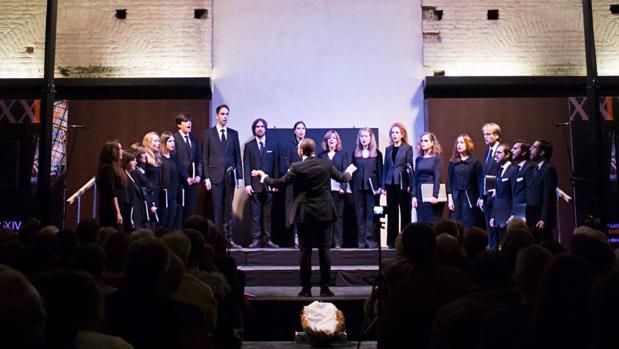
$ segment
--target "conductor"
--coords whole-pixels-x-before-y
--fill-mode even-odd
[[[357,168],[353,165],[348,166],[344,173],[337,170],[328,159],[318,159],[315,155],[316,144],[312,139],[305,138],[297,145],[297,153],[303,160],[292,164],[289,171],[281,178],[271,178],[261,170],[252,170],[252,176],[260,176],[263,183],[280,189],[292,183],[294,191],[294,198],[290,215],[291,220],[296,224],[299,236],[299,245],[301,254],[300,263],[300,276],[302,288],[299,297],[311,297],[311,257],[313,244],[317,245],[319,253],[320,269],[320,296],[334,296],[333,292],[329,289],[331,264],[330,257],[330,245],[332,240],[333,222],[336,218],[336,213],[331,194],[331,178],[340,182],[347,182],[351,180],[352,174]]]

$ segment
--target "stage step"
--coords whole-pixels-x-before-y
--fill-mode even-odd
[[[300,253],[298,249],[289,248],[267,249],[244,249],[231,250],[231,255],[236,259],[239,269],[245,273],[246,281],[246,286],[298,287],[300,283],[299,278],[299,259]],[[331,249],[331,282],[333,286],[371,286],[378,272],[378,249],[352,249]],[[312,285],[319,285],[319,269],[318,252],[315,248],[312,255]],[[382,259],[395,257],[395,250],[382,250]]]
[[[230,254],[234,257],[238,265],[249,265],[253,266],[260,265],[287,265],[298,266],[300,254],[299,250],[295,248],[263,248],[257,249],[244,248],[240,249],[234,249],[230,250]],[[332,265],[377,265],[378,261],[378,249],[373,249],[344,248],[340,249],[331,249],[330,252]],[[395,256],[395,249],[382,249],[382,258],[391,258]],[[312,255],[312,265],[318,265],[318,250],[314,249]]]

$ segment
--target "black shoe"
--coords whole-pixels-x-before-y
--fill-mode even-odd
[[[334,293],[330,290],[328,286],[323,286],[325,287],[321,287],[320,294],[321,297],[333,297],[334,295]]]
[[[311,288],[309,288],[303,287],[301,291],[299,292],[298,296],[301,297],[312,297],[311,290]]]
[[[270,248],[279,248],[280,246],[274,243],[270,240],[268,240],[263,243],[264,248],[265,247]]]
[[[235,249],[240,249],[243,247],[240,245],[236,244],[233,240],[229,240],[228,243],[228,248]]]
[[[256,239],[255,240],[251,240],[253,241],[248,245],[248,248],[259,248],[260,246],[260,241]]]

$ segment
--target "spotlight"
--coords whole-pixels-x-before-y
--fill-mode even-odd
[[[206,9],[194,9],[194,18],[197,19],[206,19],[208,16],[208,10]]]
[[[499,18],[499,10],[497,9],[492,9],[487,11],[487,19],[490,20],[498,20]]]
[[[118,19],[126,19],[127,14],[127,10],[125,9],[116,9],[115,17]]]
[[[611,14],[619,14],[619,4],[611,4],[610,6],[610,10]]]

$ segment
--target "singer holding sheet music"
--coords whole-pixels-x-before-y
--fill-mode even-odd
[[[390,145],[386,148],[385,153],[383,176],[383,182],[387,197],[387,244],[389,248],[394,248],[397,235],[407,224],[411,222],[411,211],[410,178],[413,173],[413,163],[414,159],[412,146],[408,144],[408,136],[407,131],[403,124],[399,122],[394,122],[390,128]]]
[[[373,212],[373,207],[377,202],[382,184],[383,158],[381,153],[377,148],[376,140],[371,128],[364,127],[359,129],[356,143],[356,147],[352,162],[356,166],[357,170],[353,175],[351,184],[355,209],[358,232],[358,248],[377,248],[379,242],[375,230]]]
[[[177,213],[178,205],[178,193],[180,190],[180,181],[178,169],[177,160],[170,155],[174,152],[176,145],[174,135],[170,132],[166,131],[161,134],[161,157],[160,192],[159,202],[161,223],[164,227],[176,230],[180,230],[181,226],[180,221],[180,217]]]
[[[482,167],[480,160],[472,154],[474,149],[474,144],[471,138],[468,134],[462,134],[457,137],[454,147],[453,154],[448,166],[448,175],[446,187],[446,191],[448,196],[448,206],[451,213],[450,218],[460,222],[464,225],[467,230],[474,226],[479,224],[481,217],[481,212],[476,205],[477,199],[479,196],[479,179],[481,175]]]
[[[416,209],[417,215],[417,222],[433,224],[440,219],[443,210],[444,204],[440,203],[438,199],[440,184],[440,176],[442,160],[440,156],[442,148],[435,134],[428,132],[422,134],[417,146],[418,156],[415,161],[415,171],[413,177],[412,195],[413,193],[412,204]],[[421,187],[423,183],[433,184],[432,197],[423,199]]]

